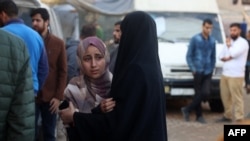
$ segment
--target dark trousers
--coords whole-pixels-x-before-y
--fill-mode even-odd
[[[249,68],[250,66],[246,66],[245,69],[245,82],[246,86],[248,84],[250,84],[249,79],[249,71],[250,69]]]
[[[49,102],[41,102],[43,103],[36,104],[36,116],[35,120],[36,124],[36,139],[37,141],[41,140],[39,138],[39,119],[41,117],[42,132],[43,136],[42,137],[44,141],[56,141],[55,133],[56,123],[57,114],[51,114],[50,110],[49,112],[50,104]]]
[[[197,118],[201,116],[202,116],[202,111],[201,102],[207,98],[210,93],[211,81],[212,74],[208,74],[206,75],[202,73],[195,73],[194,76],[194,85],[195,95],[192,102],[186,107],[189,112],[195,110]]]

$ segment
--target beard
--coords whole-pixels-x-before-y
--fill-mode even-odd
[[[37,31],[41,36],[42,34],[45,30],[45,25],[41,26],[43,27],[34,26],[33,29]]]
[[[231,35],[231,37],[234,41],[235,40],[238,38],[238,35]]]
[[[119,44],[120,40],[121,39],[115,38],[114,37],[114,42],[115,44]]]

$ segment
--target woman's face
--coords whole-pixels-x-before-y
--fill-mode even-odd
[[[96,79],[100,77],[105,71],[106,67],[106,63],[105,58],[97,48],[92,45],[90,45],[86,50],[83,56],[82,60],[81,60],[84,73],[84,74],[93,79]]]

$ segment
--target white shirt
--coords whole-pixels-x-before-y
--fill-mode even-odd
[[[232,58],[231,60],[227,61],[225,61],[223,65],[223,69],[222,73],[224,76],[233,77],[244,77],[245,73],[245,69],[247,58],[249,46],[247,40],[241,37],[238,37],[237,39],[233,41],[231,39],[231,45],[229,48],[225,45],[222,51],[219,56],[220,59],[224,58],[222,57],[227,57],[231,56]]]

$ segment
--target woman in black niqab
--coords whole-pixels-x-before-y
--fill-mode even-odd
[[[125,17],[121,25],[122,36],[120,42],[111,88],[111,96],[116,100],[116,106],[113,112],[115,116],[114,120],[115,122],[115,128],[112,136],[114,141],[167,141],[166,120],[165,98],[163,80],[160,64],[158,53],[158,46],[156,30],[156,25],[153,19],[147,14],[141,11],[137,11],[129,14]]]
[[[122,34],[120,42],[111,88],[110,94],[116,102],[116,105],[111,112],[103,114],[92,114],[74,113],[73,119],[76,127],[76,133],[80,136],[81,140],[90,141],[101,139],[93,136],[103,136],[102,140],[115,141],[167,141],[166,114],[165,98],[163,80],[158,54],[158,45],[156,31],[156,26],[154,20],[146,13],[141,11],[137,11],[126,15],[121,25]]]

